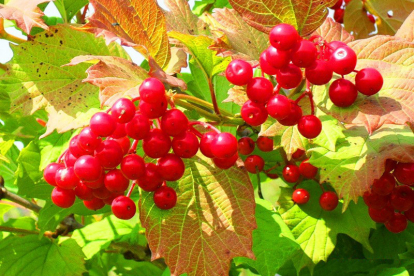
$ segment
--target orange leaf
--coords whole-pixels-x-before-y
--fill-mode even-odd
[[[237,86],[233,86],[228,92],[228,99],[227,97],[224,101],[223,99],[223,103],[232,102],[240,106],[244,106],[243,105],[248,99],[245,87]]]
[[[345,43],[348,43],[354,40],[353,36],[348,33],[341,24],[337,23],[333,19],[328,17],[325,21],[313,34],[313,35],[317,35],[321,36],[324,40],[328,42],[335,41],[341,41]]]

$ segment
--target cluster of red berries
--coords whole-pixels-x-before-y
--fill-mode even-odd
[[[412,188],[414,185],[414,163],[398,163],[394,160],[388,159],[385,166],[385,171],[379,179],[375,180],[370,190],[364,193],[363,198],[365,203],[369,208],[369,214],[372,220],[378,223],[384,223],[387,229],[394,233],[399,233],[405,230],[408,224],[408,221],[414,222],[414,192]]]
[[[265,152],[269,152],[273,151],[273,140],[269,137],[259,136],[256,141],[249,137],[243,137],[238,140],[238,152],[243,155],[248,155],[244,162],[244,166],[247,171],[253,174],[261,172],[264,170],[265,163],[264,159],[260,156],[251,154],[254,150],[256,146],[260,151]],[[267,176],[272,178],[276,178],[279,176],[266,172]]]
[[[277,120],[281,124],[287,126],[298,125],[299,133],[309,139],[317,138],[322,129],[321,120],[314,115],[314,105],[310,85],[325,85],[332,79],[334,71],[342,77],[332,83],[329,89],[329,97],[334,104],[340,107],[348,107],[354,103],[359,92],[368,96],[376,93],[381,89],[383,82],[382,76],[376,69],[366,68],[357,72],[355,79],[355,84],[348,80],[344,79],[343,76],[355,71],[357,57],[354,51],[344,43],[337,41],[326,43],[318,36],[312,37],[308,40],[302,39],[294,27],[288,24],[279,24],[272,29],[269,36],[270,46],[260,55],[260,67],[263,73],[276,76],[277,85],[274,87],[271,81],[263,76],[253,78],[253,67],[244,60],[233,60],[226,69],[226,78],[234,85],[246,85],[246,92],[249,99],[242,107],[241,116],[250,126],[258,126],[264,123],[269,115]],[[304,78],[302,67],[307,81],[307,90],[295,101],[279,93],[281,88],[290,89],[298,87]],[[308,96],[311,103],[311,115],[304,115],[298,103],[304,96]]]

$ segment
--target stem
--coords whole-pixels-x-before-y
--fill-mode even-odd
[[[300,101],[301,100],[308,94],[305,92],[301,94],[295,101],[295,102],[297,105]]]
[[[219,109],[215,93],[213,85],[210,78],[208,78],[208,83],[213,104],[214,108],[214,112],[218,115],[220,115],[220,109]]]
[[[289,163],[289,162],[287,158],[286,152],[284,151],[282,147],[281,147],[279,148],[278,149],[278,150],[286,165],[287,164]]]
[[[85,5],[83,12],[80,19],[81,19],[81,22],[79,23],[84,24],[87,22],[85,21],[87,10],[88,12],[89,4],[89,3]]]
[[[279,94],[280,92],[281,87],[280,84],[277,84],[274,89],[274,91],[273,89],[274,94]]]
[[[134,98],[130,101],[135,102],[140,100],[140,96]]]
[[[22,234],[33,234],[37,235],[40,233],[37,231],[33,231],[24,229],[8,227],[4,226],[0,226],[0,232],[6,232]]]
[[[260,173],[257,167],[256,168],[256,173],[258,184],[258,194],[259,198],[264,199],[262,192],[261,184]]]
[[[189,102],[197,104],[201,106],[206,107],[210,109],[214,109],[214,105],[208,102],[193,96],[188,95],[184,94],[174,94],[173,97],[173,102],[176,99],[185,100]],[[233,114],[227,111],[220,109],[220,113],[225,116],[229,116],[229,117],[233,116]]]
[[[194,127],[190,126],[190,131],[194,133],[197,137],[202,138],[203,137],[203,133],[202,135],[198,130],[197,131]]]
[[[0,199],[7,199],[20,205],[24,207],[37,213],[41,210],[41,207],[17,195],[8,191],[4,186],[0,186]]]
[[[292,96],[301,92],[305,84],[305,80],[302,80],[302,81],[298,87],[296,87],[294,91],[289,95],[291,99]]]
[[[206,128],[214,131],[218,133],[220,133],[222,132],[215,127],[208,123],[197,121],[191,121],[190,123],[189,121],[189,126],[200,125],[204,126]]]
[[[280,166],[279,164],[276,164],[263,172],[267,173],[266,174],[270,172]]]
[[[139,140],[134,140],[128,152],[129,154],[137,152],[136,151],[136,149],[139,142]]]
[[[0,18],[0,39],[5,39],[10,41],[11,42],[18,44],[26,42],[26,40],[15,36],[10,34],[5,31],[4,26],[4,19],[2,18]]]
[[[131,186],[126,196],[126,197],[130,197],[130,195],[131,195],[133,190],[136,185],[137,181],[135,181],[137,180],[133,181]]]
[[[307,93],[310,101],[311,107],[311,115],[314,115],[315,113],[315,108],[313,99],[313,95],[311,91],[310,91]]]
[[[66,149],[59,157],[57,161],[57,163],[61,163],[63,158],[64,158],[68,151],[68,149]]]

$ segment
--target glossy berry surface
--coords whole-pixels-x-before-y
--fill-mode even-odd
[[[213,158],[213,161],[216,166],[221,169],[228,169],[235,165],[239,157],[237,153],[236,154],[228,158]]]
[[[357,58],[356,54],[350,47],[346,46],[342,46],[342,47],[337,48],[332,54],[329,61],[331,63],[333,71],[338,74],[341,75],[346,75],[350,73],[355,69],[357,62]]]
[[[58,169],[63,167],[63,165],[58,163],[49,163],[51,164],[47,165],[43,172],[43,176],[46,182],[51,185],[56,186],[56,180],[55,178],[56,172]]]
[[[150,119],[155,119],[159,117],[163,116],[166,111],[168,105],[165,96],[161,97],[156,103],[148,103],[144,101],[140,101],[139,105],[139,109],[141,113]]]
[[[67,167],[73,167],[77,159],[77,157],[76,157],[68,150],[65,155],[64,159],[64,163],[66,166]]]
[[[145,175],[145,164],[144,159],[140,156],[136,154],[131,154],[124,157],[121,163],[121,170],[125,177],[131,180],[135,180]]]
[[[123,174],[121,170],[118,169],[114,169],[109,171],[105,174],[104,180],[104,184],[106,188],[106,189],[112,193],[122,193],[127,189],[129,185],[129,181]]]
[[[291,100],[291,108],[289,114],[286,118],[278,120],[280,124],[287,126],[293,126],[299,123],[299,121],[302,117],[302,110],[299,106],[299,105],[294,102],[296,101]]]
[[[273,86],[271,82],[267,79],[262,77],[256,77],[251,80],[247,85],[246,91],[247,93],[248,98],[252,101],[258,103],[265,103],[269,100],[273,93]]]
[[[103,112],[99,112],[95,114],[91,117],[90,123],[90,127],[93,133],[98,136],[101,137],[106,137],[112,135],[116,128],[116,121],[112,116],[107,113]]]
[[[102,199],[106,199],[108,198],[113,194],[104,186],[101,187],[96,189],[93,189],[93,195],[97,198]]]
[[[300,67],[305,68],[310,66],[315,62],[317,55],[317,50],[315,46],[311,41],[306,40],[302,40],[296,44],[292,50],[292,63],[297,66]]]
[[[139,112],[135,114],[133,118],[130,122],[126,124],[126,131],[127,135],[133,139],[138,140],[145,138],[148,134],[150,130],[150,125],[148,117]]]
[[[102,167],[98,158],[88,155],[84,156],[79,157],[75,163],[74,167],[74,171],[76,175],[80,180],[90,182],[97,181],[100,177],[102,173]]]
[[[164,97],[165,99],[165,90],[164,86],[162,82],[155,78],[146,78],[140,86],[139,89],[140,98],[147,103],[152,104],[156,104],[160,102]]]
[[[56,185],[61,188],[64,189],[74,189],[77,185],[79,183],[79,179],[76,175],[73,167],[67,167],[69,168],[62,167],[58,169],[57,169],[55,177]]]
[[[274,144],[273,139],[263,136],[259,136],[256,142],[258,149],[264,152],[269,152],[273,150],[273,146]]]
[[[372,220],[378,223],[384,223],[388,221],[393,217],[394,211],[391,207],[387,206],[381,209],[369,208],[368,213]]]
[[[78,142],[79,136],[80,135],[75,135],[70,141],[69,146],[69,150],[71,154],[77,158],[84,155],[93,155],[93,151],[86,150],[81,147],[80,146]]]
[[[59,207],[63,208],[67,208],[71,207],[74,203],[76,198],[75,192],[72,190],[63,189],[59,187],[55,187],[52,192],[51,197],[53,203]]]
[[[156,165],[152,163],[147,163],[145,167],[145,172],[144,176],[143,176],[138,179],[138,183],[139,187],[148,192],[154,191],[163,184],[163,179],[159,173]]]
[[[322,124],[319,118],[313,115],[307,115],[302,117],[301,117],[298,123],[298,129],[301,135],[309,139],[313,139],[315,138],[321,133],[322,129]]]
[[[175,154],[180,157],[183,158],[190,158],[194,156],[198,152],[199,146],[199,141],[197,137],[193,132],[187,131],[188,132],[184,132],[181,136],[174,137],[172,141],[172,148]]]
[[[367,206],[373,208],[377,209],[381,209],[385,207],[387,205],[388,201],[388,197],[379,195],[375,193],[367,191],[367,192],[364,193],[363,198],[364,201]]]
[[[268,116],[268,112],[264,104],[258,103],[256,103],[250,100],[247,100],[243,105],[241,109],[241,115],[244,121],[248,124],[252,126],[258,126],[262,124],[267,120]]]
[[[290,115],[291,109],[291,102],[286,96],[278,94],[273,96],[269,99],[269,100],[267,104],[267,110],[269,115],[274,118],[278,120],[284,119]]]
[[[121,138],[127,136],[126,129],[126,124],[124,124],[118,123],[116,128],[112,135],[109,137],[115,139]]]
[[[219,133],[213,132],[215,131],[212,131],[205,133],[200,140],[200,150],[205,157],[213,158],[215,157],[211,149],[212,149],[212,142],[218,134]]]
[[[266,52],[262,52],[259,59],[260,69],[266,74],[271,75],[275,75],[278,71],[278,69],[272,66],[269,62],[267,56],[267,52],[265,51]]]
[[[374,181],[373,185],[372,186],[372,191],[377,194],[385,196],[385,195],[389,195],[393,190],[396,184],[396,182],[392,174],[385,172],[378,180]]]
[[[347,80],[343,79],[338,79],[331,84],[329,88],[329,96],[331,100],[336,106],[341,107],[348,107],[352,105],[355,101],[358,95],[358,92],[354,84]]]
[[[291,183],[295,183],[299,180],[300,176],[300,172],[299,167],[293,164],[289,164],[284,167],[282,174],[285,181]]]
[[[302,161],[299,167],[300,174],[306,178],[311,179],[312,179],[317,175],[318,169],[318,168],[309,163],[309,159],[305,159],[307,160]]]
[[[132,120],[135,114],[135,110],[136,110],[134,103],[130,100],[125,98],[119,98],[113,105],[111,109],[111,114],[115,119],[118,123],[123,124],[127,123]]]
[[[165,210],[171,209],[172,208],[176,205],[177,201],[177,195],[175,191],[175,190],[170,187],[164,186],[162,186],[157,189],[154,193],[153,197],[155,205],[159,208]]]
[[[398,211],[406,211],[410,209],[413,205],[414,193],[411,189],[410,187],[403,185],[405,186],[399,186],[395,188],[394,189],[391,194],[390,201],[390,203],[395,210]]]
[[[115,140],[111,140],[107,139],[108,140],[103,141],[98,147],[95,152],[95,156],[99,161],[102,167],[106,169],[111,169],[116,167],[122,162],[123,156],[123,151],[120,145]]]
[[[165,134],[162,130],[158,129],[152,129],[148,135],[147,135],[143,141],[143,149],[144,151],[149,157],[154,158],[159,158],[166,155],[169,151],[171,148],[171,141],[170,137]]]
[[[297,149],[292,155],[292,158],[295,159],[299,159],[304,156],[306,152],[305,151],[301,149]]]
[[[157,169],[159,174],[164,180],[169,181],[176,181],[180,179],[183,175],[185,170],[185,166],[184,163],[181,158],[174,154],[168,154],[158,159],[157,165]]]
[[[298,33],[296,29],[291,25],[282,23],[275,26],[271,31],[269,37],[270,42],[272,46],[280,50],[285,50],[283,51],[289,50],[293,48],[300,38]]]
[[[292,194],[292,199],[295,203],[300,205],[305,204],[309,201],[310,197],[310,195],[308,191],[304,189],[299,188],[299,189],[294,190],[294,191]]]
[[[257,173],[263,171],[263,170],[265,163],[262,157],[261,157],[257,155],[250,155],[245,159],[244,164],[247,171],[254,174],[255,173]]]
[[[136,206],[133,200],[128,197],[122,195],[117,197],[112,201],[111,208],[113,213],[117,218],[127,220],[132,218],[136,213]]]
[[[98,147],[101,142],[101,139],[93,132],[92,131],[90,127],[86,127],[79,133],[78,138],[78,145],[85,150],[89,151],[93,151],[94,150]]]
[[[300,68],[295,65],[291,64],[289,64],[289,65],[285,67],[280,69],[276,76],[277,81],[279,85],[283,88],[288,89],[296,88],[301,82],[303,77]]]
[[[398,182],[405,185],[414,185],[414,163],[398,163],[395,167],[395,169],[393,173]]]
[[[95,211],[100,209],[104,207],[105,205],[104,201],[102,199],[98,198],[94,198],[90,200],[87,200],[83,201],[85,207],[91,210],[95,210]]]
[[[176,109],[172,109],[165,112],[161,119],[161,128],[165,134],[169,135],[174,137],[179,136],[185,133],[188,127],[188,120],[186,116],[181,110]]]
[[[82,200],[90,200],[94,198],[93,194],[93,190],[87,186],[81,181],[79,183],[74,190],[75,193],[78,198]]]
[[[357,73],[355,77],[355,84],[358,91],[365,95],[370,96],[375,94],[379,92],[381,89],[383,85],[383,78],[379,71],[373,68],[364,68]]]
[[[327,210],[325,211],[330,211],[334,210],[337,206],[339,202],[338,197],[335,192],[329,191],[327,192],[325,192],[320,196],[319,203],[322,209]]]
[[[332,79],[333,73],[332,67],[328,61],[320,60],[316,60],[312,65],[306,68],[305,73],[306,78],[313,84],[318,85],[323,85],[328,83]]]
[[[269,46],[265,52],[267,61],[272,67],[279,69],[285,67],[289,64],[291,57],[291,55],[289,51],[283,51],[276,48],[272,46]]]
[[[236,59],[236,60],[231,61],[226,70],[226,77],[229,82],[235,85],[239,85],[240,86],[245,85],[252,79],[253,75],[253,70],[251,65],[245,61],[243,60]]]
[[[90,182],[84,182],[80,181],[80,183],[82,183],[88,187],[92,189],[96,189],[100,188],[104,186],[104,173],[102,173],[100,178],[96,181]]]
[[[223,132],[218,134],[214,138],[211,143],[211,151],[214,156],[218,158],[228,158],[234,156],[237,152],[237,140],[231,133],[225,132]]]
[[[247,155],[251,154],[254,150],[255,146],[255,142],[249,137],[243,137],[238,140],[238,152],[243,155]]]
[[[398,233],[402,232],[406,229],[408,224],[407,219],[403,214],[398,213],[394,213],[393,217],[385,223],[386,228],[391,232],[394,233]]]

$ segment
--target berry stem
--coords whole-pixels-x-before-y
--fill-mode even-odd
[[[311,115],[314,115],[315,111],[314,103],[313,98],[313,96],[311,88],[311,84],[309,80],[306,80],[306,94],[308,95],[311,107]]]
[[[131,185],[126,196],[127,197],[129,198],[132,193],[132,192],[135,187],[137,183],[137,182],[138,181],[134,180]]]
[[[189,127],[191,128],[189,128],[191,132],[193,132],[197,137],[202,138],[203,134],[202,134],[192,126]]]
[[[273,92],[275,93],[273,94],[279,94],[281,89],[281,88],[280,84],[277,84],[274,88]]]
[[[139,140],[134,140],[128,152],[129,154],[137,152],[136,151],[136,149],[139,142]]]
[[[282,158],[285,163],[286,164],[288,164],[289,163],[286,153],[283,149],[284,148],[279,147],[281,148],[278,148],[278,150]]]
[[[200,105],[200,106],[209,108],[210,109],[214,109],[214,105],[208,102],[193,96],[182,94],[174,94],[173,97],[173,102],[177,104],[175,100],[177,99],[181,100],[185,100],[185,101]],[[224,116],[229,116],[229,117],[233,116],[233,114],[224,110],[220,109],[220,113]]]
[[[0,232],[7,232],[19,234],[26,234],[30,235],[31,234],[37,235],[40,233],[37,231],[33,231],[24,229],[8,227],[6,226],[0,226]]]
[[[63,158],[64,158],[66,154],[68,151],[68,149],[66,149],[59,157],[57,161],[57,163],[61,163]]]
[[[173,98],[168,98],[168,102],[171,107],[172,108],[176,108],[174,103]]]
[[[305,92],[303,92],[295,101],[296,105],[297,104],[308,94]]]
[[[260,173],[257,167],[256,168],[256,173],[258,185],[258,194],[259,198],[264,199],[262,192],[261,184]]]
[[[193,127],[195,125],[201,125],[206,128],[214,131],[218,133],[221,133],[221,131],[215,127],[210,124],[205,122],[195,121],[191,121],[190,123],[189,121],[189,126]]]
[[[289,98],[293,97],[292,96],[301,92],[305,84],[305,80],[302,80],[302,81],[299,86],[297,86],[289,96],[290,96]]]
[[[218,115],[222,114],[220,112],[220,107],[219,109],[218,105],[214,89],[212,82],[210,78],[208,78],[208,83],[211,96],[212,101],[214,108],[214,112]]]
[[[140,100],[140,96],[134,98],[130,101],[135,102]]]
[[[279,167],[281,166],[279,164],[275,164],[275,165],[266,170],[264,170],[264,174],[265,172],[266,174]]]
[[[325,192],[325,190],[321,183],[318,183],[323,193]]]

